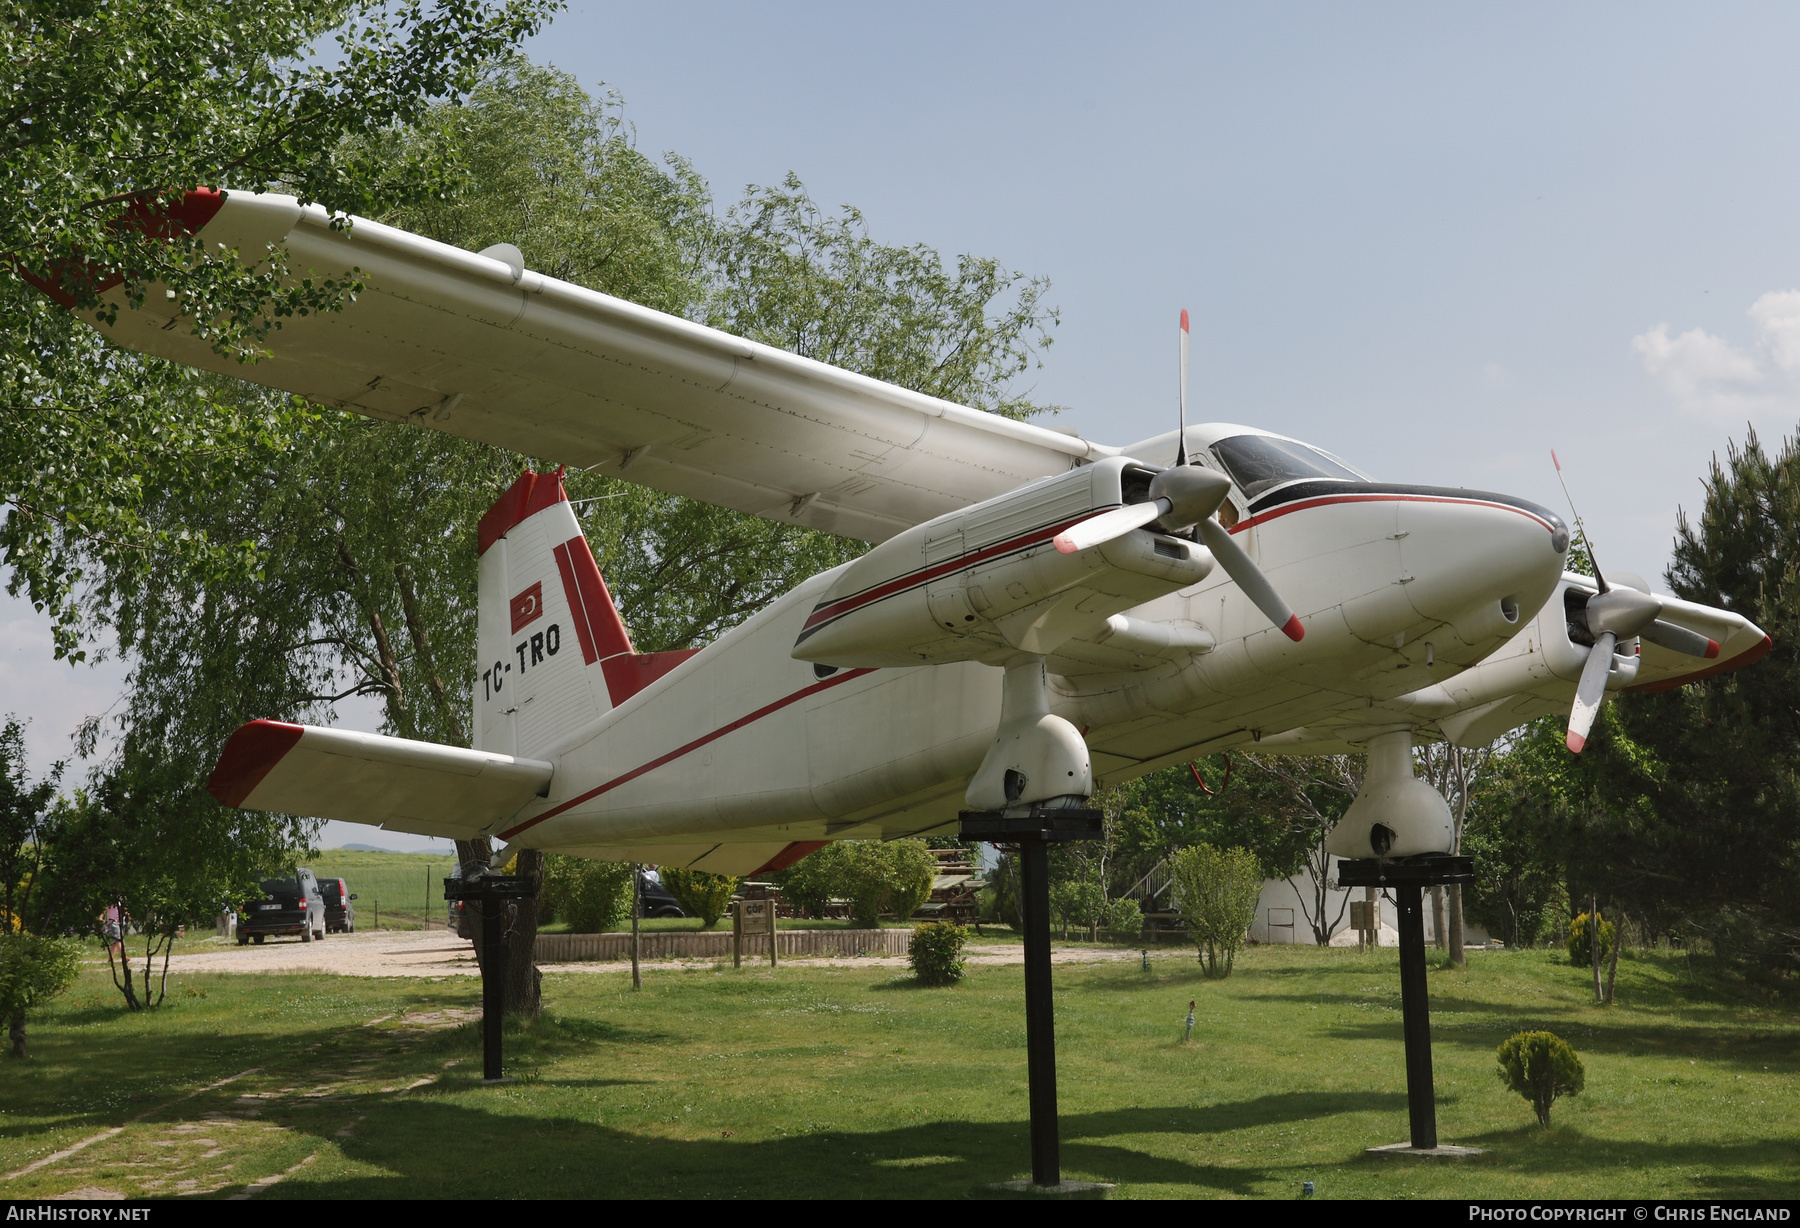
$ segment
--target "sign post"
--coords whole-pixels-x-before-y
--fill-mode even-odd
[[[517,900],[536,897],[537,885],[531,877],[480,875],[472,878],[445,878],[445,898],[478,904],[481,921],[479,939],[482,947],[484,1083],[496,1083],[503,1079],[502,1041],[507,977],[507,915],[513,911],[510,905]]]

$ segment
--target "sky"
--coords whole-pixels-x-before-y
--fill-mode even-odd
[[[1060,421],[1103,443],[1126,444],[1174,427],[1176,317],[1189,308],[1195,331],[1190,419],[1243,422],[1313,441],[1384,479],[1502,491],[1565,508],[1549,453],[1557,449],[1603,566],[1656,579],[1667,564],[1679,507],[1697,508],[1710,459],[1753,426],[1773,442],[1800,420],[1800,71],[1800,7],[1751,4],[1427,5],[617,4],[576,1],[527,50],[593,89],[617,89],[642,149],[687,156],[727,208],[746,186],[797,173],[821,205],[859,207],[877,239],[982,255],[1050,281],[1061,321],[1032,378],[1035,399],[1068,407]],[[117,695],[119,666],[75,670],[52,662],[44,624],[16,601],[0,610],[0,707],[31,715],[34,763],[65,753],[70,730]],[[418,848],[420,842],[342,825],[325,838]],[[374,709],[348,709],[345,724],[374,729]]]

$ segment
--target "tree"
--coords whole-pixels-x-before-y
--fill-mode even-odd
[[[927,922],[915,927],[908,944],[908,957],[915,976],[921,984],[937,987],[953,985],[965,975],[963,949],[968,930],[951,922]]]
[[[25,928],[31,911],[31,897],[38,882],[49,831],[46,826],[64,764],[54,764],[47,776],[33,785],[28,779],[24,741],[24,725],[10,713],[0,727],[0,885],[3,889],[3,905],[0,909],[0,934]]]
[[[146,756],[131,740],[111,768],[93,772],[89,785],[61,809],[49,838],[42,895],[34,902],[44,929],[94,932],[97,917],[116,908],[117,940],[108,942],[109,965],[128,1010],[151,1009],[164,1000],[169,959],[182,926],[210,923],[223,910],[258,894],[258,879],[271,869],[288,865],[310,842],[314,821],[221,807],[206,793],[191,763]],[[143,952],[135,973],[129,947],[135,926]]]
[[[701,918],[703,929],[711,929],[726,910],[740,880],[736,877],[663,865],[659,870],[660,879],[686,913]]]
[[[1204,843],[1181,850],[1170,860],[1175,900],[1190,931],[1198,943],[1207,977],[1228,977],[1254,915],[1264,876],[1256,857],[1243,848],[1223,849]]]
[[[209,381],[166,364],[113,352],[65,310],[110,316],[97,294],[120,282],[133,308],[155,287],[165,287],[186,322],[221,353],[252,359],[261,340],[291,314],[338,309],[357,287],[288,269],[285,253],[210,251],[179,224],[186,193],[198,185],[282,185],[307,199],[366,214],[435,189],[433,168],[358,152],[353,136],[417,122],[434,99],[455,98],[472,85],[481,65],[538,28],[552,6],[537,0],[321,4],[308,0],[206,5],[12,5],[0,34],[0,195],[15,204],[0,221],[0,440],[0,496],[10,507],[1,535],[14,593],[24,590],[56,623],[58,656],[81,656],[85,610],[75,598],[84,551],[113,571],[140,570],[148,547],[178,552],[187,566],[213,570],[247,564],[238,546],[148,522],[141,507],[147,493],[191,479],[190,457],[254,440],[260,425],[217,409]]]
[[[16,1058],[27,1057],[27,1014],[66,990],[80,974],[81,945],[71,940],[41,937],[8,929],[0,930],[0,1016],[8,1021],[12,1055]]]
[[[552,854],[544,858],[543,886],[538,899],[539,920],[559,919],[568,923],[572,931],[582,933],[600,933],[616,928],[629,914],[632,898],[632,867],[630,863],[604,862]]]
[[[1555,1034],[1545,1031],[1519,1032],[1501,1043],[1497,1051],[1497,1074],[1502,1083],[1532,1104],[1540,1126],[1548,1129],[1551,1106],[1560,1096],[1578,1094],[1585,1086],[1585,1069],[1570,1045]]]

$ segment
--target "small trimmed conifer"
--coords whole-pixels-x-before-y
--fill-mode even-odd
[[[964,945],[969,930],[952,922],[927,922],[916,926],[908,945],[909,962],[919,983],[929,986],[952,986],[965,975]]]
[[[1496,1073],[1503,1083],[1531,1103],[1541,1126],[1549,1127],[1551,1106],[1560,1096],[1577,1094],[1584,1089],[1585,1071],[1581,1061],[1567,1042],[1549,1031],[1518,1032],[1502,1043],[1497,1050],[1498,1068]]]

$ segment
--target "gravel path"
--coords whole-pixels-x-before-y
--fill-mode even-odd
[[[296,939],[267,939],[263,944],[244,946],[209,940],[198,948],[180,949],[170,960],[170,972],[280,973],[312,972],[375,977],[434,977],[479,975],[471,944],[446,930],[382,931],[333,936],[306,945]],[[1136,949],[1065,947],[1052,950],[1055,964],[1084,964],[1139,959]],[[852,957],[789,957],[782,962],[812,966],[902,968],[907,964],[904,956]],[[1024,956],[1020,945],[971,943],[966,949],[969,963],[983,965],[1019,964]],[[545,973],[629,973],[629,960],[541,965]],[[718,961],[709,958],[645,961],[645,967],[663,970],[711,969]],[[1183,957],[1180,949],[1155,952],[1153,958]]]

